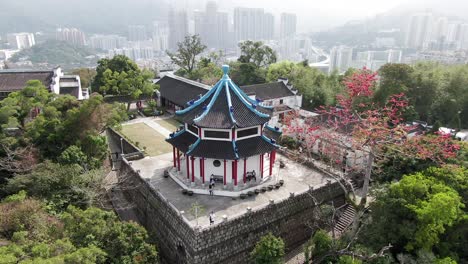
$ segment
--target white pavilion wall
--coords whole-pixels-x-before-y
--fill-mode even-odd
[[[205,168],[205,178],[207,182],[212,174],[222,176],[224,175],[224,160],[220,159],[221,165],[222,166],[216,167],[213,164],[216,159],[206,159],[204,164]],[[251,173],[254,169],[259,180],[260,178],[260,156],[258,155],[247,158],[247,162],[246,171]],[[244,168],[244,159],[239,159],[237,166],[237,174],[238,184],[243,184]],[[227,184],[233,183],[232,176],[232,166],[233,160],[226,160],[226,180]],[[200,178],[199,165],[199,159],[196,159],[195,164],[195,174],[197,178]],[[268,170],[266,167],[264,176],[267,176]]]
[[[254,169],[255,171],[257,176],[257,180],[261,179],[260,178],[260,156],[258,155],[256,156],[248,157],[247,160],[246,172],[252,172]],[[240,162],[239,170],[237,171],[241,174],[239,174],[239,178],[242,182],[244,170],[244,160],[241,161],[243,162]]]
[[[219,167],[215,167],[213,163],[216,159],[206,159],[204,164],[205,168],[205,178],[208,182],[212,174],[222,176],[224,175],[224,160],[222,159],[218,159],[219,160],[221,164]],[[232,176],[232,161],[228,160],[226,160],[226,180],[228,184],[231,183],[232,179],[231,174]]]

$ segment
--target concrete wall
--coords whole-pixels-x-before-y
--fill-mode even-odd
[[[249,254],[261,237],[270,232],[277,236],[281,236],[284,240],[288,251],[292,249],[309,239],[312,231],[308,226],[313,216],[313,210],[316,202],[323,203],[334,201],[335,207],[344,204],[343,192],[338,183],[325,184],[296,195],[285,200],[278,201],[260,208],[253,208],[251,212],[242,214],[231,218],[226,221],[206,228],[196,229],[158,192],[147,182],[124,160],[119,175],[120,189],[129,201],[135,204],[135,211],[140,221],[158,243],[159,250],[163,263],[189,263],[193,264],[204,263],[248,263]]]

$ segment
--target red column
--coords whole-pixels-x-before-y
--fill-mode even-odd
[[[180,170],[180,153],[178,148],[177,150],[177,166],[179,172]]]
[[[190,158],[187,154],[186,156],[186,160],[187,174],[187,179],[191,178],[190,177],[189,161],[189,159]]]
[[[276,150],[274,150],[272,151],[273,159],[273,165],[275,163],[276,157]]]
[[[245,185],[246,182],[246,164],[247,158],[244,158],[244,168],[243,181]]]
[[[270,157],[269,162],[270,160],[269,164],[270,162],[269,167],[269,175],[272,175],[273,165],[273,151],[271,154],[270,152],[269,159]]]
[[[176,151],[174,145],[173,148],[173,167],[176,167]]]
[[[226,185],[226,160],[224,160],[224,171],[223,180],[223,184]]]
[[[237,165],[238,161],[237,160],[233,160],[235,161],[232,161],[232,179],[234,183],[234,186],[237,186]]]
[[[192,182],[195,182],[195,172],[194,165],[195,157],[191,157],[192,164],[191,162],[192,170]]]
[[[275,160],[276,154],[276,150],[273,150],[270,155],[270,168],[269,173],[271,176],[273,172],[273,168]]]
[[[263,178],[264,164],[263,165],[264,161],[264,154],[261,154],[260,157],[260,172],[261,178]]]
[[[204,184],[205,182],[204,167],[204,159],[202,158],[200,158],[200,175],[202,179],[202,183]]]

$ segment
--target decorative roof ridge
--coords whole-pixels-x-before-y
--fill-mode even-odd
[[[234,124],[236,124],[237,123],[234,117],[233,112],[234,110],[232,105],[231,96],[229,90],[229,86],[227,82],[225,82],[225,89],[226,95],[229,111],[229,113],[230,117]]]
[[[279,146],[274,139],[266,137],[265,135],[261,135],[261,138],[266,141],[266,142],[275,146],[275,147],[279,147]]]
[[[201,115],[193,120],[195,121],[193,122],[197,122],[204,118],[209,112],[216,101],[216,100],[220,93],[222,89],[223,88],[220,88],[222,84],[222,82],[220,82],[217,88],[213,88],[215,89],[215,93],[214,93],[213,97],[207,106],[205,110],[204,108],[202,115]],[[225,81],[223,80],[222,80],[223,82]],[[206,101],[206,98],[205,99]]]
[[[248,100],[240,93],[240,89],[236,86],[234,86],[235,84],[231,81],[229,82],[235,87],[230,89],[237,95],[237,96],[245,106],[255,114],[261,117],[265,118],[269,118],[271,117],[267,114],[262,113],[256,109],[255,109],[258,104],[259,103],[255,100],[253,100],[248,97],[246,97],[250,99],[251,100]],[[249,101],[250,101],[250,105],[249,102]]]
[[[217,86],[221,84],[222,82],[222,80],[219,81],[214,85],[212,89],[210,89],[207,93],[197,100],[192,104],[188,107],[182,110],[180,110],[176,111],[176,114],[179,115],[184,114],[190,111],[201,104],[202,103],[207,99],[214,93],[217,91]]]
[[[273,127],[269,125],[264,126],[271,131],[274,132],[279,133],[281,134],[282,132],[280,128],[276,126],[274,127]]]
[[[187,131],[184,129],[181,130],[177,132],[174,132],[169,135],[169,139],[174,138],[179,136],[185,132]]]
[[[187,150],[186,155],[189,155],[198,145],[201,141],[201,138],[198,138],[197,141],[190,146],[189,147],[188,152]]]
[[[255,100],[251,98],[241,89],[235,83],[231,82],[234,87],[238,90],[241,95],[248,100],[251,104],[255,104],[259,105],[260,101],[261,103],[262,101],[258,99]],[[271,106],[262,106],[261,104],[261,107],[268,109],[273,109],[273,107]]]
[[[198,82],[182,77],[176,75],[172,73],[167,73],[163,78],[167,76],[168,77],[184,82],[188,83],[193,85],[204,89],[209,90],[211,89],[211,86],[203,84],[203,83]]]

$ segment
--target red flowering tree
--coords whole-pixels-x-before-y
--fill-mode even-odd
[[[365,69],[352,75],[344,81],[346,92],[337,96],[338,107],[321,107],[318,111],[320,115],[311,120],[301,120],[294,114],[285,119],[285,128],[283,134],[294,138],[299,141],[301,146],[307,154],[316,153],[323,155],[331,162],[339,164],[345,162],[351,152],[360,155],[354,157],[353,169],[359,169],[364,173],[361,205],[365,204],[368,192],[372,171],[377,161],[385,159],[386,150],[393,149],[401,155],[431,160],[439,164],[444,162],[448,159],[455,157],[458,146],[453,143],[450,137],[444,135],[431,137],[422,135],[409,138],[408,131],[412,128],[404,123],[404,115],[408,109],[408,102],[403,94],[392,95],[384,105],[375,104],[372,99],[377,74]]]

